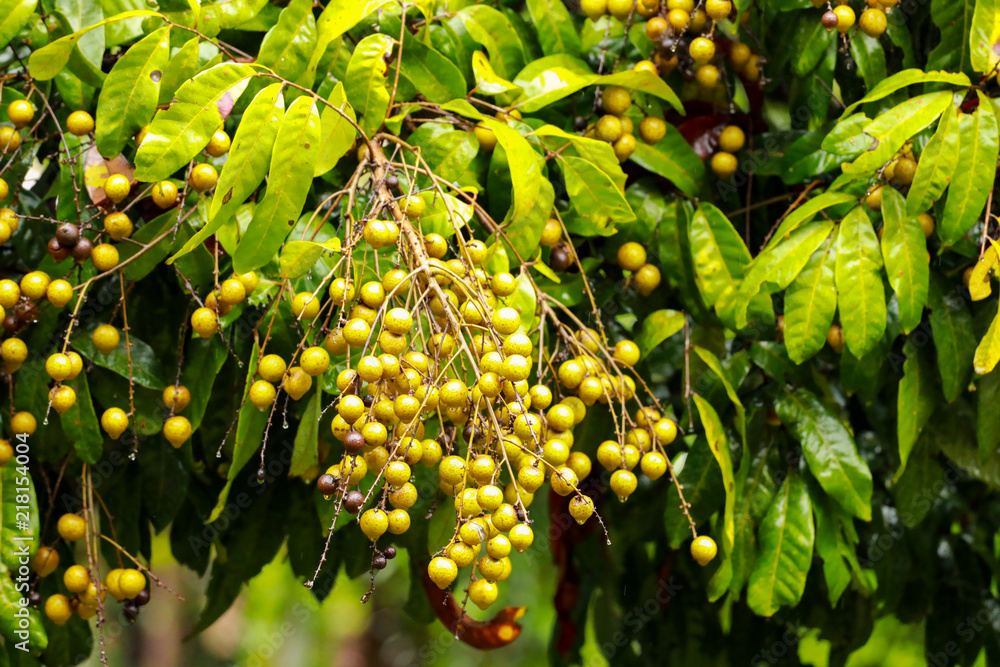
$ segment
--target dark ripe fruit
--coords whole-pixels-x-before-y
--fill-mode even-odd
[[[122,606],[123,612],[127,619],[133,624],[138,617],[139,613],[139,608],[132,600],[126,600]]]
[[[256,478],[258,483],[262,483],[265,481],[266,477],[266,473],[264,469],[260,468],[257,472]]]
[[[49,254],[55,261],[60,262],[66,259],[69,255],[69,251],[60,244],[57,238],[53,237],[49,242],[47,248]]]
[[[581,131],[587,128],[588,122],[588,118],[581,116],[579,116],[574,119],[574,127],[577,131]]]
[[[22,325],[35,322],[38,317],[38,310],[35,304],[27,298],[23,298],[14,306],[14,313]]]
[[[93,242],[89,239],[81,236],[71,250],[72,257],[79,262],[83,262],[90,258],[93,247]]]
[[[398,190],[400,183],[398,177],[394,174],[389,174],[385,179],[385,185],[389,188],[393,190]]]
[[[366,408],[371,408],[375,401],[375,397],[370,394],[366,394],[362,399],[364,404]]]
[[[553,249],[550,255],[550,265],[552,269],[558,272],[564,272],[572,266],[572,256],[571,251],[567,248],[565,244],[561,244]]]
[[[376,554],[373,558],[372,565],[374,569],[381,570],[385,568],[387,564],[387,560],[384,555],[380,554]]]
[[[348,492],[344,498],[344,507],[350,514],[355,515],[359,513],[364,503],[364,496],[359,490],[353,490]]]
[[[64,223],[59,225],[56,231],[56,238],[64,248],[71,248],[76,245],[80,238],[80,230],[78,226],[71,223]]]
[[[829,11],[824,13],[821,20],[823,27],[829,30],[833,30],[837,28],[839,23],[839,18],[833,11]]]
[[[323,474],[317,481],[317,488],[320,493],[326,496],[333,495],[336,491],[338,487],[336,480],[331,474]]]
[[[149,589],[144,589],[138,593],[134,599],[134,602],[139,606],[145,606],[150,600],[151,594]]]
[[[37,607],[42,601],[42,595],[36,590],[32,590],[29,595],[29,605],[33,607]]]
[[[344,446],[346,451],[351,454],[357,454],[361,452],[365,444],[365,440],[363,435],[358,430],[350,430],[345,437]]]
[[[3,324],[4,328],[10,333],[16,333],[22,326],[18,317],[12,313],[4,317]]]
[[[396,547],[392,545],[388,545],[383,549],[383,553],[386,559],[390,560],[396,557],[397,552]]]

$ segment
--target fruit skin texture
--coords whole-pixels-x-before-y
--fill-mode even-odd
[[[711,167],[716,176],[722,180],[730,178],[736,171],[738,166],[738,162],[735,156],[725,151],[721,151],[712,156]]]
[[[456,578],[458,574],[458,567],[452,559],[446,557],[438,556],[431,560],[428,566],[428,577],[442,590],[448,587]]]
[[[836,14],[838,21],[836,28],[841,34],[848,32],[855,22],[856,18],[854,10],[849,5],[839,5],[833,9],[833,13]]]
[[[652,145],[657,143],[664,138],[667,130],[666,123],[664,120],[655,116],[648,116],[641,121],[639,127],[640,138],[646,143]]]
[[[182,416],[174,416],[165,421],[163,428],[164,435],[174,448],[179,448],[191,435],[192,427],[188,419]]]
[[[726,127],[719,136],[719,146],[721,150],[730,153],[737,153],[745,146],[745,135],[742,129],[734,125]]]
[[[231,144],[231,140],[228,134],[224,130],[220,129],[213,134],[206,148],[206,152],[213,157],[220,157],[224,155],[229,151]]]
[[[704,566],[711,562],[717,554],[718,549],[714,540],[710,537],[702,535],[698,537],[692,542],[691,549],[691,554],[694,559],[699,565]]]
[[[14,125],[18,129],[25,127],[34,119],[34,108],[31,103],[26,100],[15,100],[8,105],[7,111],[9,119]]]
[[[71,113],[68,117],[66,122],[66,126],[69,131],[76,136],[85,136],[94,130],[94,118],[87,112],[82,110],[78,110]]]
[[[631,104],[631,98],[628,90],[618,86],[610,86],[605,88],[602,94],[602,105],[605,111],[610,114],[619,115],[623,114],[627,111]]]
[[[131,186],[128,178],[120,174],[113,174],[106,179],[104,186],[104,192],[108,199],[115,203],[119,203],[127,197],[131,189]]]
[[[218,180],[218,173],[214,166],[206,163],[199,163],[193,168],[189,177],[189,183],[192,188],[199,192],[205,192],[213,188],[216,184]]]
[[[209,308],[203,307],[195,310],[191,316],[191,324],[194,331],[202,338],[208,338],[214,335],[218,329],[219,322],[215,313]]]
[[[618,249],[617,256],[618,265],[623,269],[631,271],[636,271],[646,263],[647,254],[645,248],[637,242],[627,242]]]
[[[86,521],[78,515],[72,514],[63,514],[59,519],[57,523],[57,531],[61,538],[67,541],[73,542],[83,538],[86,533]]]
[[[113,407],[107,409],[102,415],[101,420],[101,424],[104,429],[113,440],[117,440],[122,435],[128,426],[128,418],[125,412],[120,408]]]
[[[0,153],[7,154],[12,154],[20,147],[21,139],[20,134],[14,128],[8,127],[0,127]]]
[[[55,625],[62,626],[72,617],[72,610],[68,599],[65,595],[57,593],[48,597],[45,603],[45,614]]]
[[[877,38],[883,34],[887,28],[887,16],[881,9],[873,8],[869,8],[862,12],[860,19],[860,29],[867,35],[873,38]]]
[[[122,571],[118,576],[117,586],[124,598],[129,599],[134,599],[141,591],[145,590],[146,582],[145,576],[138,570],[129,568]]]
[[[94,247],[91,254],[91,261],[98,270],[103,272],[111,269],[118,265],[119,261],[119,252],[115,247],[109,244],[103,243]]]
[[[176,203],[178,196],[178,190],[176,185],[170,181],[161,181],[154,186],[151,193],[151,196],[154,202],[159,208],[164,209],[170,208]]]

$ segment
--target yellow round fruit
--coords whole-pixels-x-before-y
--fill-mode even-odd
[[[131,185],[129,179],[125,176],[121,174],[112,174],[106,180],[103,187],[106,197],[114,203],[118,203],[124,200],[129,194],[131,190]]]
[[[30,412],[22,411],[14,414],[11,420],[11,429],[15,435],[33,435],[37,428],[37,422],[34,416]]]
[[[166,209],[175,205],[178,197],[178,188],[173,182],[164,180],[157,183],[152,189],[151,196],[155,204],[162,209]]]
[[[87,525],[86,520],[75,514],[66,513],[60,516],[57,523],[57,532],[63,540],[73,542],[81,539],[86,535]]]
[[[205,149],[208,154],[217,158],[222,156],[229,152],[231,144],[231,140],[229,136],[224,130],[220,128],[214,133]]]
[[[173,413],[178,413],[184,410],[190,404],[191,398],[191,393],[189,389],[183,385],[170,385],[163,390],[162,399],[167,408]]]
[[[730,153],[725,151],[721,151],[714,154],[711,160],[711,167],[715,175],[722,180],[726,180],[734,175],[738,167],[738,162],[736,157]]]
[[[26,100],[15,100],[8,105],[7,113],[9,119],[14,125],[18,129],[25,127],[33,120],[35,111],[33,105]]]
[[[213,165],[205,163],[198,163],[191,171],[188,181],[190,186],[195,190],[199,192],[205,192],[215,187],[218,180],[218,173]]]
[[[117,586],[122,595],[126,599],[133,599],[146,588],[146,579],[143,573],[136,569],[130,568],[121,571],[118,577]]]
[[[63,581],[64,585],[69,592],[77,594],[86,591],[91,582],[87,569],[80,565],[72,565],[63,573]]]
[[[182,416],[173,416],[166,420],[163,426],[163,434],[173,447],[178,448],[191,436],[192,430],[191,424],[187,418]]]
[[[108,434],[111,439],[116,440],[124,433],[128,426],[128,416],[121,408],[113,407],[108,409],[102,414],[101,421],[101,425]]]
[[[36,553],[32,561],[32,567],[39,577],[45,577],[53,573],[58,567],[60,559],[58,552],[54,548],[42,546]]]
[[[694,559],[699,565],[704,566],[711,562],[717,554],[718,550],[715,541],[710,537],[702,535],[697,537],[692,543],[691,548],[691,554]]]
[[[102,272],[108,271],[117,266],[119,262],[119,251],[113,246],[105,242],[94,247],[91,254],[91,260],[95,268]]]
[[[45,602],[45,611],[46,615],[52,622],[58,626],[64,625],[72,616],[72,610],[68,598],[62,594],[53,594],[48,597]]]
[[[133,232],[133,225],[127,214],[120,212],[114,212],[107,215],[104,219],[104,228],[111,238],[117,241],[131,236]]]
[[[74,136],[85,136],[94,130],[94,118],[87,112],[82,110],[78,110],[72,112],[68,117],[66,123],[66,127]]]
[[[46,298],[55,308],[61,308],[68,304],[72,298],[73,294],[73,289],[71,284],[67,281],[63,279],[58,279],[51,282],[46,289]]]

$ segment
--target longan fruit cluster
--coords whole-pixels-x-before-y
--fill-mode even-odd
[[[812,0],[812,4],[816,7],[827,7],[821,19],[823,25],[829,32],[834,30],[846,35],[857,23],[861,31],[873,38],[878,38],[885,32],[888,26],[887,15],[900,0],[866,0],[865,5],[859,20],[855,11],[850,5],[848,0],[836,0],[836,6],[831,6],[830,0]]]
[[[85,621],[94,617],[109,592],[117,600],[122,602],[125,615],[133,622],[137,616],[139,608],[149,602],[150,596],[145,575],[138,569],[114,568],[107,573],[103,583],[94,579],[88,567],[75,563],[64,570],[62,580],[66,593],[54,593],[44,600],[44,610],[47,617],[57,625],[62,626],[75,614]],[[79,515],[67,513],[59,517],[57,524],[57,531],[61,539],[68,543],[76,542],[87,536],[87,521]],[[53,547],[43,546],[35,554],[32,560],[32,569],[39,578],[47,577],[58,569],[60,562],[59,552]],[[37,598],[34,604],[40,604],[41,600]]]
[[[603,90],[601,99],[603,109],[606,113],[598,119],[596,123],[586,129],[584,136],[601,140],[611,144],[616,156],[620,162],[625,162],[636,149],[633,121],[625,115],[632,103],[631,96],[627,89],[619,86],[609,86]],[[647,134],[652,138],[655,134],[655,128],[647,127]],[[663,129],[664,135],[666,129],[664,124]],[[662,133],[656,141],[662,138]]]
[[[624,243],[617,251],[617,260],[619,267],[632,273],[631,279],[637,290],[643,296],[649,296],[660,285],[661,277],[659,269],[654,265],[647,262],[647,251],[641,244],[633,241]]]

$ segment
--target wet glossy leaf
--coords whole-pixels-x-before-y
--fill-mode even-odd
[[[876,345],[883,335],[886,325],[886,312],[885,297],[881,274],[882,260],[877,238],[869,218],[861,207],[857,207],[841,221],[838,237],[835,272],[841,321],[847,345],[855,356],[862,357]]]

